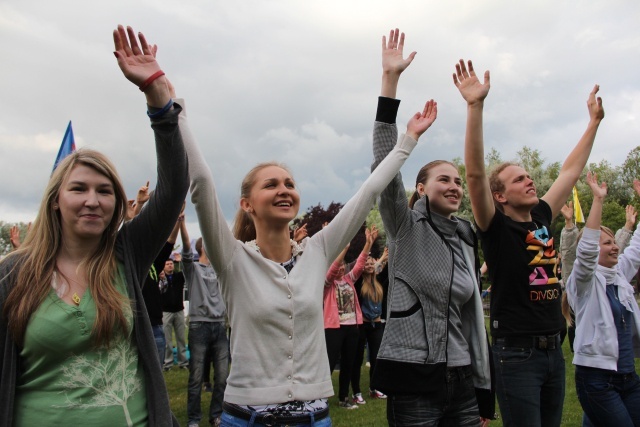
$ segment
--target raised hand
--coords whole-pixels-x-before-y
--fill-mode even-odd
[[[10,228],[10,242],[12,246],[14,249],[18,249],[21,245],[20,236],[20,231],[18,226],[16,225],[15,225]]]
[[[563,205],[560,210],[566,222],[567,221],[571,221],[573,217],[573,203],[572,201],[567,204]]]
[[[625,228],[632,231],[637,217],[637,213],[633,205],[627,205],[625,211],[625,216],[626,220],[625,224]]]
[[[437,104],[433,99],[426,102],[423,113],[418,112],[410,119],[407,125],[407,135],[408,135],[416,140],[433,124],[437,117]]]
[[[636,179],[634,179],[633,183],[633,187],[637,195],[640,196],[640,180]]]
[[[129,199],[127,202],[127,208],[126,212],[125,221],[129,221],[133,219],[135,216],[135,207],[136,201],[133,199]]]
[[[382,65],[384,73],[391,73],[399,75],[410,65],[416,54],[414,50],[407,58],[403,58],[403,51],[405,35],[404,33],[400,33],[399,29],[395,29],[390,31],[388,42],[384,35],[382,39]]]
[[[140,205],[146,203],[150,198],[149,190],[149,186],[150,182],[148,180],[146,184],[147,185],[142,186],[138,191],[136,199],[136,204]]]
[[[139,44],[133,29],[129,26],[125,29],[122,25],[118,25],[117,29],[113,33],[115,52],[114,51],[119,66],[126,78],[139,87],[152,75],[161,69],[155,58],[157,47],[150,46],[142,33],[138,33]]]
[[[370,234],[372,242],[373,243],[378,238],[379,232],[375,224],[373,224],[370,228]]]
[[[306,223],[300,227],[296,228],[293,233],[293,240],[298,243],[304,239],[308,234],[307,227],[306,229],[307,225]]]
[[[593,89],[589,95],[587,102],[588,110],[589,110],[590,120],[598,122],[602,120],[605,114],[602,104],[602,97],[595,97],[599,90],[599,85],[596,84]]]
[[[458,89],[465,100],[469,105],[484,101],[490,90],[490,74],[488,70],[484,72],[484,83],[481,83],[475,73],[471,59],[468,62],[468,69],[465,65],[464,60],[460,59],[458,64],[456,64],[456,73],[453,74],[453,80],[455,85]]]
[[[381,261],[386,262],[388,259],[388,247],[385,246],[383,253],[380,259]]]
[[[595,198],[604,199],[607,194],[607,184],[603,181],[599,186],[597,180],[597,174],[588,171],[586,180]]]

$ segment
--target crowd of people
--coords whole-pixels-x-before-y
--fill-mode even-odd
[[[487,426],[496,414],[496,399],[505,426],[560,426],[562,417],[566,376],[562,345],[568,322],[577,394],[584,411],[583,426],[640,426],[640,383],[633,360],[640,355],[640,315],[632,284],[640,266],[640,235],[634,234],[635,208],[627,207],[627,224],[616,234],[600,223],[607,186],[590,173],[586,177],[594,201],[583,231],[575,227],[567,200],[586,165],[604,112],[597,84],[587,98],[589,122],[547,193],[539,196],[528,172],[516,163],[504,163],[487,173],[484,161],[483,108],[491,87],[489,71],[479,80],[471,61],[455,63],[453,82],[467,106],[464,178],[452,162],[434,159],[422,166],[415,180],[415,192],[408,201],[400,170],[419,140],[438,118],[438,104],[431,99],[409,119],[405,133],[399,135],[396,123],[399,78],[416,56],[404,54],[405,35],[396,28],[382,39],[382,79],[373,131],[373,162],[370,175],[333,220],[309,237],[305,226],[291,231],[290,224],[299,214],[300,193],[288,167],[278,162],[259,163],[243,178],[234,226],[230,229],[220,207],[212,174],[190,129],[186,106],[156,61],[157,48],[130,27],[119,26],[113,33],[117,62],[124,76],[144,93],[156,143],[158,180],[152,192],[148,182],[128,201],[116,169],[103,154],[80,148],[57,166],[45,190],[39,211],[22,243],[12,228],[11,240],[16,249],[0,262],[0,414],[0,425],[136,425],[165,426],[179,424],[171,411],[163,370],[188,368],[187,401],[188,425],[239,426],[331,426],[328,398],[333,395],[331,372],[340,364],[337,410],[361,408],[368,398],[386,399],[386,422],[391,426]],[[377,200],[387,245],[377,246],[378,228],[365,228],[365,244],[356,260],[344,259],[350,244]],[[186,227],[184,208],[189,192],[202,236],[193,245]],[[485,325],[481,271],[492,283],[488,334]],[[456,216],[464,196],[463,179],[467,185],[474,223]],[[359,381],[366,347],[370,366],[368,396],[362,394]],[[550,233],[550,222],[561,213],[566,221],[559,245]],[[201,395],[207,383],[212,395],[207,417],[202,415]],[[564,287],[558,273],[559,259],[563,259]],[[182,251],[173,252],[180,234]],[[634,181],[634,190],[640,197],[640,181]]]

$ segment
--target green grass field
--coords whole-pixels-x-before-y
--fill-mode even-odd
[[[386,426],[386,400],[375,400],[365,395],[366,403],[355,410],[348,410],[338,407],[338,397],[334,396],[329,399],[331,416],[334,427],[365,427]],[[177,417],[181,425],[187,426],[187,390],[188,370],[175,368],[165,373],[165,377],[169,392],[171,408]],[[576,396],[574,381],[574,368],[572,364],[572,355],[569,349],[568,341],[565,341],[563,348],[566,361],[566,392],[562,426],[581,426],[582,410]],[[363,365],[361,387],[363,391],[368,390],[369,378],[369,368]],[[207,415],[211,394],[203,391],[202,396],[202,405],[203,413]],[[333,375],[334,392],[337,396],[338,374],[337,370]],[[492,427],[502,426],[502,421],[499,419],[491,422]],[[207,425],[205,416],[203,426]]]

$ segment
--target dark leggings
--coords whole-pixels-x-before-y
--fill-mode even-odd
[[[351,384],[354,394],[361,392],[360,386],[361,368],[364,358],[365,343],[367,344],[370,364],[369,377],[370,383],[376,363],[377,356],[383,336],[385,323],[379,322],[365,322],[359,329],[359,337],[354,366],[351,378]]]
[[[325,329],[325,336],[330,369],[332,373],[339,359],[340,361],[339,388],[339,398],[342,402],[348,395],[349,385],[355,360],[359,336],[358,325],[341,325],[340,328],[329,328]]]

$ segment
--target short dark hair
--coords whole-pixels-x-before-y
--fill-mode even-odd
[[[203,241],[202,237],[201,237],[197,239],[195,244],[195,248],[199,256],[202,256],[203,252]]]

